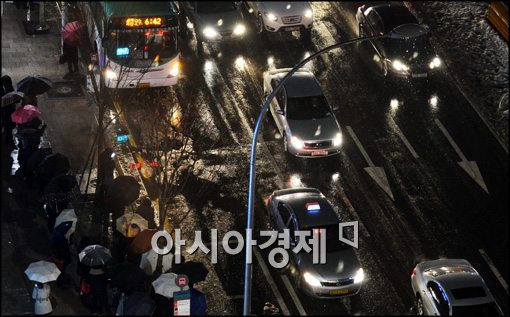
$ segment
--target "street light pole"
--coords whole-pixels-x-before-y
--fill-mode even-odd
[[[255,164],[257,139],[262,124],[262,120],[272,100],[284,84],[297,70],[310,61],[322,54],[329,51],[343,46],[349,44],[362,42],[372,40],[376,40],[384,38],[407,39],[418,36],[423,34],[418,30],[414,29],[410,30],[398,27],[393,30],[383,35],[368,37],[358,38],[340,42],[324,48],[311,55],[300,62],[289,71],[282,79],[266,99],[259,114],[254,130],[251,148],[249,184],[248,195],[247,223],[246,230],[246,250],[245,271],[244,288],[243,311],[243,315],[251,315],[252,272],[252,263],[251,259],[252,249],[251,245],[254,216],[253,207],[254,209],[256,165]]]

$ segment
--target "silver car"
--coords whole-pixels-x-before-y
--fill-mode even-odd
[[[326,264],[313,264],[313,252],[306,253],[302,250],[296,253],[292,251],[288,252],[290,259],[289,270],[298,287],[313,297],[318,298],[334,298],[352,296],[359,293],[364,277],[364,273],[354,248],[344,243],[339,240],[339,220],[333,208],[326,198],[318,189],[308,188],[294,188],[274,191],[269,200],[268,211],[272,222],[276,230],[289,229],[291,250],[300,242],[294,231],[320,230],[320,234],[326,234]]]
[[[294,156],[312,158],[334,155],[339,153],[343,140],[341,128],[330,105],[326,99],[316,78],[309,70],[301,69],[291,76],[273,99],[269,109],[282,136],[285,150]],[[290,69],[278,69],[264,73],[264,95],[268,96]]]
[[[468,315],[485,316],[502,315],[501,309],[496,302],[481,276],[467,260],[461,259],[441,259],[419,263],[414,269],[411,276],[412,288],[416,298],[416,305],[417,313],[421,315]]]

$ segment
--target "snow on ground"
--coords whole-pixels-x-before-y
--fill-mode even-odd
[[[508,44],[491,25],[486,18],[489,2],[444,2],[414,1],[406,3],[420,21],[430,26],[433,45],[448,67],[450,73],[457,81],[464,92],[493,127],[500,138],[508,145]]]

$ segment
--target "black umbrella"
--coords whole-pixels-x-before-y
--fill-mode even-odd
[[[64,155],[60,153],[55,153],[45,157],[45,158],[39,165],[37,169],[38,177],[47,182],[48,182],[54,177],[61,174],[65,174],[69,171],[70,167],[70,163],[68,158]]]
[[[188,276],[190,286],[198,282],[204,281],[209,271],[201,262],[190,261],[184,263],[176,264],[172,267],[171,271],[176,274],[184,274]]]
[[[72,221],[65,221],[67,222],[63,222],[56,227],[54,229],[50,237],[50,245],[54,245],[60,240],[65,238],[65,235],[69,230],[72,226]]]
[[[25,93],[17,91],[13,91],[8,93],[3,96],[2,97],[2,107],[14,104],[18,102],[23,99]]]
[[[108,189],[106,196],[108,200],[111,200],[124,206],[127,206],[134,202],[139,197],[140,191],[140,185],[134,177],[130,176],[119,176],[113,180],[111,184]]]
[[[89,245],[82,250],[79,254],[80,263],[90,266],[99,266],[105,264],[112,259],[111,253],[109,249],[104,247],[100,245]]]
[[[43,201],[49,203],[53,203],[66,202],[70,201],[72,189],[78,186],[75,176],[71,175],[60,175],[51,179],[44,189],[44,193],[42,197]]]
[[[151,316],[156,308],[156,304],[149,294],[145,292],[134,292],[126,297],[124,304],[124,309],[123,314],[128,316],[132,315],[143,316]]]
[[[141,290],[144,288],[144,284],[147,279],[145,272],[138,266],[130,262],[124,262],[111,269],[110,273],[111,281],[112,285],[117,287],[122,290],[127,291],[137,290],[137,289]]]
[[[22,92],[26,95],[32,95],[30,96],[42,94],[51,89],[53,84],[48,78],[40,76],[28,76],[23,79],[17,83],[17,90]]]

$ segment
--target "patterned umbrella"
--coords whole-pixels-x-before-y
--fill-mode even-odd
[[[40,109],[38,107],[31,105],[26,105],[21,108],[18,109],[11,114],[11,120],[16,123],[18,124],[22,124],[28,122],[33,119],[39,116],[41,113]]]
[[[110,260],[112,259],[111,253],[109,249],[104,247],[100,245],[91,245],[84,248],[82,252],[79,253],[79,258],[80,262],[86,265],[91,266],[97,266],[106,264]]]
[[[178,274],[172,273],[165,273],[160,275],[157,279],[152,282],[152,286],[154,287],[155,293],[162,295],[168,298],[173,298],[173,293],[182,290],[178,285],[176,285],[175,280]],[[184,286],[183,290],[189,290],[189,286]]]
[[[19,91],[15,91],[8,93],[3,96],[2,97],[2,107],[6,106],[19,102],[24,97],[24,93]]]
[[[45,283],[56,280],[58,276],[59,276],[61,272],[54,263],[46,261],[39,261],[30,264],[29,267],[25,271],[25,273],[29,279],[36,282]]]
[[[48,78],[40,76],[28,76],[23,79],[17,83],[17,90],[22,92],[26,95],[34,96],[42,94],[52,88],[53,84]]]
[[[75,47],[81,45],[86,35],[86,27],[82,22],[78,21],[73,21],[68,23],[63,27],[62,34],[63,39],[68,45],[75,46]]]

